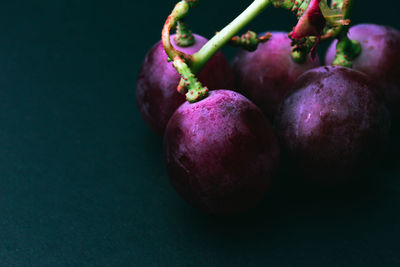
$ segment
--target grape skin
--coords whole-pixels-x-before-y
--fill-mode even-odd
[[[280,149],[276,137],[268,121],[257,107],[245,97],[235,92],[226,90],[216,90],[210,92],[208,97],[194,104],[184,103],[173,115],[168,124],[164,139],[164,147],[165,157],[168,173],[173,186],[182,197],[193,206],[212,214],[236,214],[245,211],[260,201],[269,190],[272,177],[278,166]]]
[[[370,85],[368,78],[362,73],[348,68],[340,67],[325,66],[308,71],[299,77],[292,92],[284,101],[280,109],[277,126],[279,136],[285,150],[296,166],[294,168],[301,171],[308,180],[324,185],[337,185],[357,178],[360,170],[372,165],[382,155],[389,136],[390,122],[390,115],[383,101]]]
[[[237,84],[240,92],[252,101],[271,119],[273,118],[279,105],[288,91],[292,86],[296,79],[304,72],[320,65],[317,58],[314,62],[309,56],[304,64],[299,64],[292,60],[291,55],[291,41],[288,37],[288,33],[282,32],[273,32],[271,38],[265,43],[260,44],[256,51],[250,52],[243,50],[238,53],[233,62],[233,70],[235,74]]]
[[[361,54],[353,60],[353,68],[365,73],[380,89],[384,97],[385,101],[393,116],[400,117],[400,32],[388,26],[383,26],[372,24],[360,24],[350,28],[349,33],[349,38],[360,42],[362,50]],[[326,53],[325,62],[328,65],[332,64],[336,53],[336,40],[331,45]]]
[[[185,100],[185,96],[177,92],[176,89],[180,80],[180,76],[172,65],[172,62],[167,62],[167,56],[163,48],[161,40],[152,47],[146,56],[138,75],[136,87],[136,97],[137,105],[142,116],[146,123],[155,131],[162,136],[169,119],[173,113]],[[198,77],[201,82],[210,89],[226,88],[230,89],[234,89],[234,80],[231,68],[227,60],[221,52],[217,52],[209,61],[201,72]],[[192,54],[198,51],[207,41],[207,39],[198,35],[194,34],[196,40],[195,44],[189,47],[176,47],[173,40],[175,35],[171,35],[171,42],[177,49],[187,54]]]

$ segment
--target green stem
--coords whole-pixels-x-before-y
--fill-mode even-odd
[[[192,46],[195,42],[195,40],[191,30],[188,28],[183,18],[177,22],[176,31],[176,35],[174,39],[176,45],[177,45],[180,47],[187,47]]]
[[[360,54],[362,49],[360,44],[358,41],[349,39],[348,36],[349,25],[343,25],[345,26],[339,27],[339,31],[337,35],[338,42],[336,48],[336,55],[332,65],[337,66],[342,66],[351,68],[353,64],[352,65],[352,61]],[[344,12],[344,18],[349,20],[351,11],[354,4],[354,0],[336,0],[335,2],[339,8],[343,8]]]
[[[352,9],[354,4],[354,0],[332,0],[331,7],[331,8],[343,10],[343,20],[347,20],[350,18]],[[335,28],[328,31],[322,38],[323,40],[326,39],[333,38],[338,36],[343,32],[348,30],[348,25],[339,25],[339,26]]]
[[[178,56],[183,59],[187,62],[191,62],[191,56],[184,53],[175,49],[172,45],[170,39],[170,33],[171,29],[175,28],[176,24],[185,17],[187,16],[190,6],[188,2],[184,0],[176,4],[172,12],[168,17],[164,25],[162,32],[162,43],[165,51],[170,59],[172,59]]]
[[[338,38],[338,42],[336,48],[336,55],[334,60],[332,64],[334,66],[342,66],[352,68],[353,65],[352,62],[361,52],[361,46],[359,42],[358,41],[349,39],[347,35],[347,30],[340,34]]]
[[[191,66],[194,73],[198,73],[206,63],[215,53],[221,49],[223,45],[230,41],[232,37],[250,22],[270,5],[272,4],[273,0],[255,0],[250,6],[235,19],[223,29],[219,32],[196,53],[192,55],[192,64]]]
[[[259,44],[262,43],[266,42],[270,39],[272,35],[269,32],[260,36],[256,33],[252,31],[247,32],[241,36],[236,36],[232,37],[228,44],[235,47],[239,47],[243,49],[251,52],[256,50]]]
[[[343,0],[332,0],[331,6],[334,8],[341,9],[342,9],[345,1]]]
[[[189,102],[194,102],[207,96],[208,89],[202,86],[195,76],[215,53],[225,44],[230,41],[232,37],[271,4],[278,7],[289,9],[293,6],[295,0],[255,0],[246,10],[202,47],[195,55],[188,55],[174,48],[171,43],[170,38],[170,32],[178,23],[187,16],[189,9],[197,4],[199,0],[183,0],[176,4],[174,9],[165,22],[162,32],[162,43],[165,51],[170,59],[173,59],[173,64],[182,77],[177,89],[181,93],[185,92],[188,87],[188,91],[185,96]]]
[[[316,44],[318,40],[315,36],[310,36],[308,37],[307,37],[302,40],[297,40],[293,43],[292,41],[291,57],[296,63],[300,64],[305,63],[310,52]]]
[[[195,102],[202,99],[207,96],[208,92],[208,91],[207,87],[203,87],[201,83],[198,80],[189,67],[180,57],[176,56],[174,59],[173,64],[175,68],[182,77],[182,80],[185,81],[184,87],[188,88],[188,92],[186,94],[186,99],[191,103]],[[179,87],[177,91],[181,91]]]

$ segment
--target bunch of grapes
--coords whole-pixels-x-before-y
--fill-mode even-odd
[[[209,40],[190,31],[184,21],[191,8],[198,4],[198,0],[183,0],[177,4],[165,23],[162,33],[162,39],[147,54],[137,79],[137,103],[144,120],[164,138],[164,154],[168,174],[174,188],[191,205],[205,212],[222,215],[242,213],[261,201],[270,190],[278,176],[280,165],[289,166],[302,179],[319,186],[333,188],[344,187],[360,178],[361,171],[372,167],[384,154],[389,139],[391,126],[400,115],[400,32],[390,27],[370,24],[350,26],[349,14],[352,7],[352,0],[271,0],[255,0],[240,16]],[[291,10],[298,16],[298,22],[291,32],[275,32],[259,34],[249,31],[241,36],[235,36],[244,26],[270,5]],[[241,48],[231,66],[219,49],[226,44]],[[321,65],[316,55],[319,42],[334,39],[326,55],[325,65]],[[169,35],[174,28],[177,34]]]

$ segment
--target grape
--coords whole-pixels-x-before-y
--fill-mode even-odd
[[[192,104],[187,102],[180,106],[169,121],[164,138],[164,150],[168,173],[173,186],[182,197],[193,206],[213,214],[236,214],[245,211],[260,201],[268,192],[273,174],[278,165],[280,152],[276,137],[269,123],[258,107],[242,95],[233,91],[223,90],[210,91],[209,97]]]
[[[161,135],[163,134],[169,119],[173,113],[185,100],[185,96],[177,92],[176,89],[180,80],[180,76],[172,65],[172,62],[167,62],[167,56],[160,41],[153,46],[146,56],[138,75],[136,94],[137,103],[140,112],[143,118],[150,127]],[[218,52],[209,61],[201,72],[198,77],[201,82],[210,89],[226,88],[233,89],[234,81],[232,71],[228,62],[222,53]],[[171,42],[177,49],[187,54],[192,54],[198,51],[207,41],[204,37],[194,34],[196,40],[195,44],[189,47],[176,47],[173,40],[175,35],[171,35]]]
[[[367,77],[363,73],[348,68],[328,66],[316,68],[305,73],[297,80],[292,91],[284,101],[280,109],[277,121],[278,134],[286,152],[296,165],[295,169],[300,171],[307,179],[321,185],[339,185],[355,179],[359,176],[361,170],[372,164],[383,154],[384,148],[388,140],[390,125],[390,115],[383,101],[370,85]]]
[[[362,52],[353,62],[353,68],[367,74],[377,85],[382,91],[387,106],[392,111],[392,115],[396,117],[400,116],[400,32],[390,27],[371,24],[361,24],[350,28],[349,33],[349,38],[359,41],[362,48]],[[326,64],[332,64],[336,51],[336,45],[337,41],[334,41],[328,49],[325,60]]]
[[[312,68],[319,66],[319,61],[317,58],[314,62],[309,56],[304,64],[299,64],[292,60],[291,55],[291,41],[288,37],[288,33],[280,32],[273,32],[271,39],[264,43],[260,44],[257,50],[253,52],[248,52],[243,50],[238,53],[233,62],[233,68],[237,82],[238,87],[243,94],[260,107],[263,112],[271,119],[272,119],[285,95],[300,74]]]

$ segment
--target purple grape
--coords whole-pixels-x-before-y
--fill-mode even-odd
[[[361,24],[350,28],[349,33],[349,38],[359,41],[362,48],[362,52],[353,62],[353,68],[365,73],[371,80],[376,82],[377,86],[381,88],[386,103],[391,111],[393,116],[400,116],[400,32],[390,27],[371,24]],[[336,53],[336,45],[337,41],[334,41],[328,49],[325,60],[326,64],[332,64]]]
[[[273,32],[271,39],[264,43],[260,44],[256,51],[252,52],[248,52],[243,50],[238,53],[233,62],[233,67],[238,87],[242,93],[252,101],[271,119],[273,118],[279,105],[287,92],[292,86],[299,75],[308,70],[320,65],[317,58],[314,62],[309,56],[304,64],[299,64],[292,60],[291,55],[291,41],[288,37],[288,33],[280,32]]]
[[[185,100],[185,96],[177,92],[176,89],[180,80],[180,76],[172,65],[172,62],[167,62],[167,56],[160,41],[154,45],[147,55],[139,72],[137,82],[136,97],[139,110],[143,118],[150,127],[161,135],[163,134],[168,121],[174,112]],[[198,77],[201,82],[211,90],[221,88],[233,89],[234,81],[232,71],[228,62],[222,53],[219,52],[214,55],[201,72]],[[195,44],[189,47],[176,47],[173,39],[175,35],[171,35],[171,43],[179,50],[187,54],[193,54],[199,50],[207,41],[204,37],[194,34],[196,40]]]
[[[370,85],[367,76],[360,72],[347,68],[330,66],[317,68],[309,71],[300,76],[294,86],[294,91],[290,93],[281,106],[277,121],[277,125],[279,136],[286,151],[296,165],[295,170],[301,170],[307,179],[322,185],[335,185],[342,184],[357,177],[361,169],[365,169],[381,156],[389,136],[390,122],[390,116],[383,101]]]
[[[164,148],[168,174],[173,185],[179,194],[192,205],[204,211],[214,214],[235,214],[245,211],[260,201],[265,195],[269,189],[272,176],[279,162],[279,147],[274,133],[268,121],[257,107],[245,97],[236,92],[225,90],[216,90],[210,92],[209,96],[201,101],[191,104],[187,102],[180,106],[169,121],[164,138]]]

